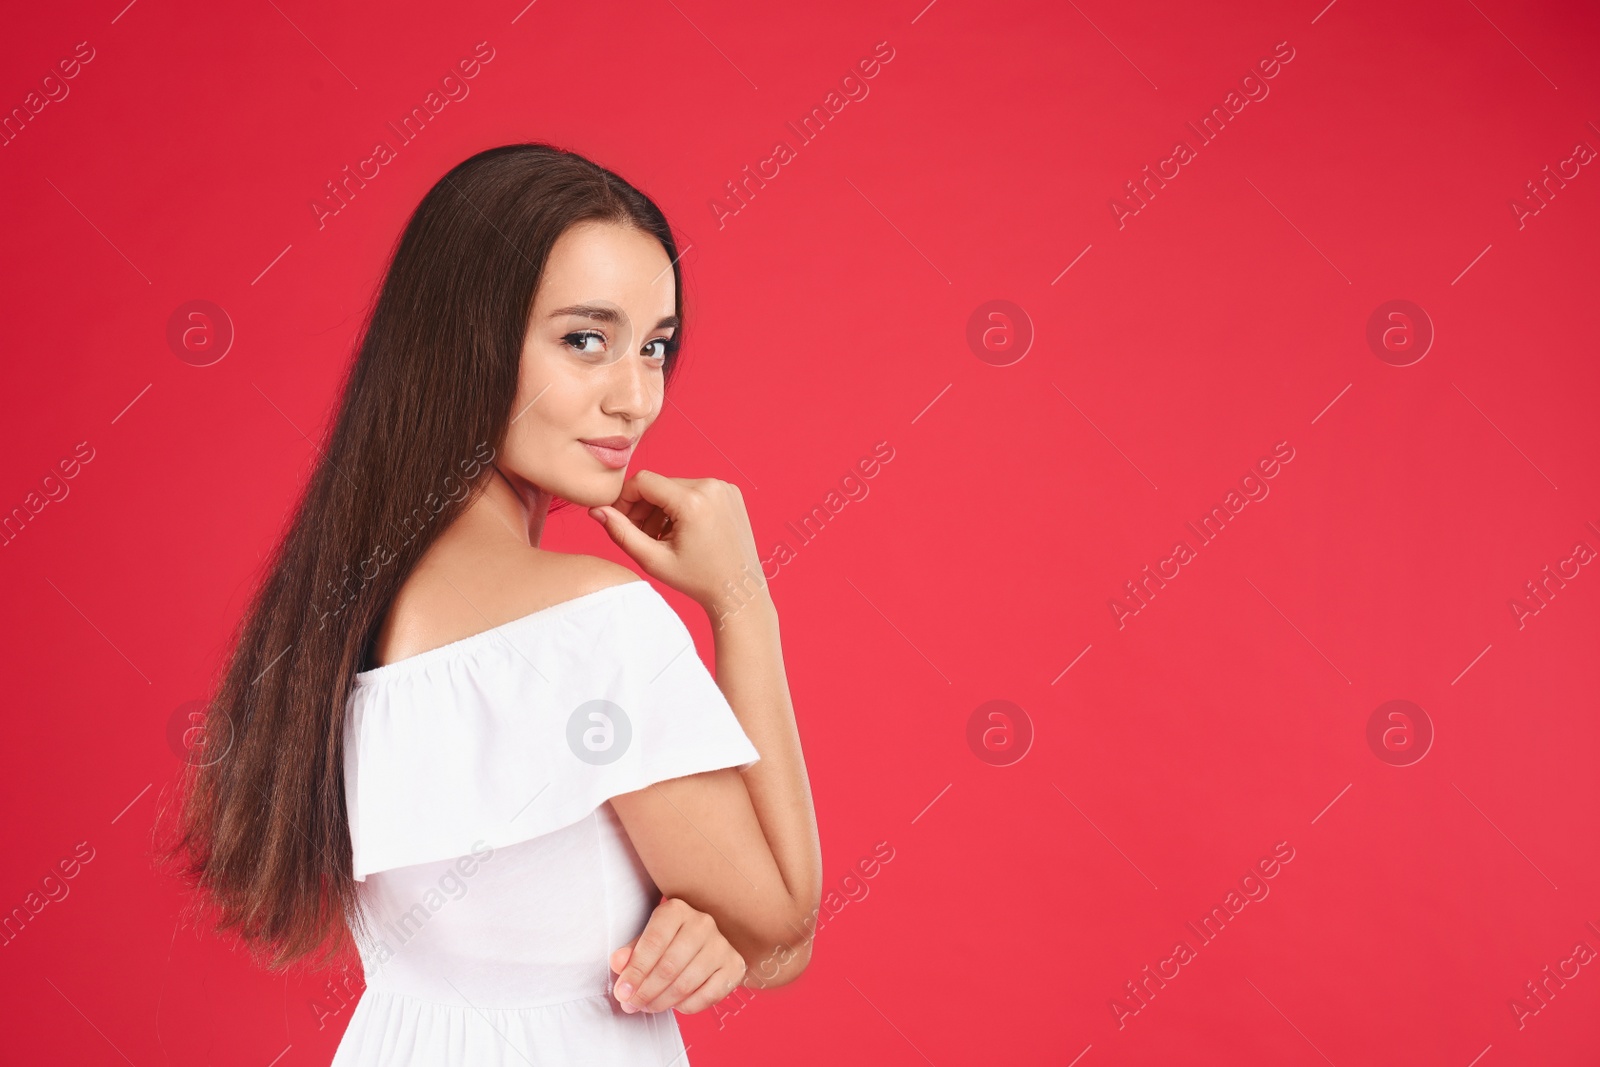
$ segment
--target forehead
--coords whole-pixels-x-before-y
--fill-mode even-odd
[[[672,314],[674,307],[675,283],[670,260],[659,240],[636,229],[615,223],[589,221],[569,226],[553,246],[535,302],[537,308],[552,308],[602,299],[656,317]]]

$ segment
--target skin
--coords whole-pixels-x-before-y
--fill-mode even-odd
[[[776,612],[765,589],[749,519],[737,488],[715,479],[681,479],[606,467],[579,439],[613,436],[641,437],[662,412],[665,343],[674,334],[674,278],[661,243],[633,228],[604,221],[569,227],[552,249],[526,332],[510,428],[497,450],[493,474],[407,578],[382,624],[375,649],[377,664],[395,662],[605,587],[640,579],[626,567],[593,556],[545,551],[538,546],[553,497],[582,505],[648,574],[695,599],[718,623],[718,680],[763,759],[749,772],[726,768],[656,784],[610,801],[663,898],[638,938],[611,954],[615,994],[625,1010],[697,1012],[720,1000],[746,978],[746,959],[762,960],[762,987],[792,981],[810,960],[804,922],[820,899],[820,849],[777,641]],[[603,309],[586,314],[563,310],[579,306]],[[754,797],[766,804],[758,818]]]

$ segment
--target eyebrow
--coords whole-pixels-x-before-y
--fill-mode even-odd
[[[616,310],[608,306],[580,304],[561,308],[552,312],[550,317],[576,316],[615,325],[620,323],[622,315]],[[677,328],[681,323],[677,315],[670,315],[659,320],[653,329]]]

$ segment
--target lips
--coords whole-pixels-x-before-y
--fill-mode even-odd
[[[579,440],[602,464],[611,469],[623,469],[629,461],[636,439],[618,435],[608,437]]]

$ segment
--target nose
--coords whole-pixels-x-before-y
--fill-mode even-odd
[[[610,365],[601,405],[604,412],[634,420],[643,421],[653,416],[659,398],[655,393],[656,372],[645,363],[643,358],[629,354]]]

